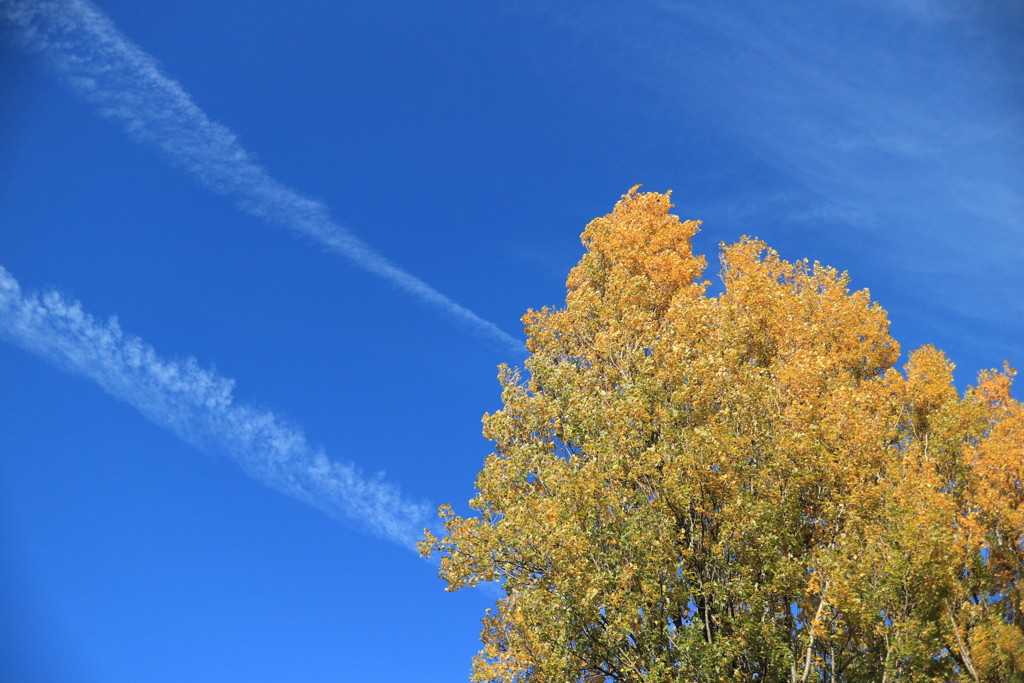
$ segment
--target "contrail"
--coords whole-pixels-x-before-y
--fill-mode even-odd
[[[173,164],[185,170],[202,185],[219,194],[233,196],[244,211],[272,224],[314,239],[328,251],[347,258],[365,270],[379,276],[477,334],[520,354],[525,350],[521,342],[385,258],[344,227],[332,221],[326,206],[275,180],[238,141],[232,130],[210,119],[179,84],[164,74],[154,59],[117,30],[110,19],[87,0],[0,0],[0,17],[13,28],[16,41],[28,52],[40,53],[71,89],[96,107],[101,115],[117,120],[134,140],[156,148]]]
[[[170,360],[159,357],[153,348],[140,339],[124,333],[115,319],[102,324],[83,311],[79,302],[68,300],[56,291],[24,294],[15,278],[0,265],[0,336],[69,372],[91,378],[108,393],[134,407],[150,421],[173,432],[184,441],[210,454],[227,454],[250,476],[278,491],[316,507],[335,519],[352,521],[379,536],[411,549],[431,522],[428,506],[405,500],[396,487],[377,478],[367,480],[353,465],[330,461],[321,450],[310,445],[300,429],[281,420],[271,412],[236,403],[233,396],[234,382],[198,365],[195,359]]]

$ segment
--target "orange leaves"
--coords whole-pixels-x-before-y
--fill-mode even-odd
[[[613,213],[590,222],[581,237],[589,252],[570,273],[567,282],[569,293],[568,302],[585,298],[590,290],[602,298],[622,301],[624,296],[639,296],[641,302],[661,309],[679,292],[691,289],[705,267],[705,259],[693,255],[690,243],[700,224],[696,221],[682,222],[668,211],[673,207],[668,194],[637,193],[635,187],[616,204]]]
[[[736,244],[722,247],[722,276],[727,289],[721,300],[730,312],[729,317],[739,328],[734,333],[750,340],[745,356],[749,360],[762,365],[778,360],[799,366],[818,363],[819,374],[841,369],[865,378],[892,366],[899,354],[899,345],[888,335],[888,320],[884,310],[871,302],[867,290],[848,293],[848,275],[815,263],[812,267],[807,261],[787,262],[760,240],[744,237]]]
[[[501,369],[503,409],[484,418],[484,433],[496,444],[477,479],[476,516],[462,517],[442,509],[447,538],[426,537],[422,549],[442,555],[441,573],[451,589],[489,580],[501,580],[506,596],[484,621],[483,650],[474,663],[474,681],[569,681],[783,680],[796,671],[807,680],[962,680],[970,669],[986,680],[1005,680],[1024,639],[1020,577],[1024,567],[1024,409],[1010,394],[1011,370],[983,372],[977,388],[961,397],[952,383],[952,365],[941,352],[929,346],[912,353],[903,373],[895,368],[900,346],[890,335],[886,312],[863,290],[850,292],[848,275],[808,261],[788,262],[758,239],[746,238],[721,250],[724,293],[709,298],[701,278],[705,263],[689,246],[699,224],[673,217],[668,194],[638,193],[633,187],[608,215],[591,221],[582,237],[587,251],[569,276],[565,307],[529,311],[524,318],[531,355],[524,372]]]
[[[907,400],[914,410],[924,416],[934,412],[945,404],[958,399],[958,393],[953,384],[953,375],[954,365],[948,360],[943,352],[929,345],[921,348],[911,353],[905,368],[907,381]]]

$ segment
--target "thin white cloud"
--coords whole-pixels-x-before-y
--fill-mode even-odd
[[[653,0],[641,8],[599,0],[580,13],[556,8],[551,4],[526,5],[582,39],[602,46],[601,58],[586,64],[637,86],[646,98],[634,107],[658,124],[653,135],[667,136],[665,122],[684,121],[673,128],[679,150],[705,152],[707,139],[728,141],[768,172],[736,175],[747,184],[727,186],[727,197],[702,214],[704,218],[736,217],[735,226],[750,232],[752,223],[775,221],[854,245],[907,282],[907,295],[941,303],[942,313],[966,327],[982,320],[998,321],[1003,338],[1020,340],[1024,308],[1019,286],[1024,242],[1024,144],[1019,81],[1012,69],[1024,54],[1007,29],[1022,16],[1021,10],[948,0],[862,0],[845,3]],[[1015,340],[1015,357],[1024,350]]]
[[[234,197],[243,210],[269,223],[312,238],[330,252],[348,258],[358,266],[382,278],[480,336],[521,354],[523,343],[398,266],[332,220],[326,206],[275,180],[244,148],[230,129],[210,119],[177,82],[163,74],[156,60],[121,34],[106,15],[86,0],[6,0],[0,4],[0,17],[13,28],[16,41],[26,50],[41,54],[67,85],[106,117],[119,121],[133,140],[156,148],[168,159],[213,192]]]
[[[124,333],[114,318],[104,324],[83,311],[79,302],[67,299],[57,292],[24,293],[13,276],[0,265],[0,336],[66,371],[91,378],[108,393],[134,407],[150,421],[173,432],[184,441],[208,453],[228,455],[250,476],[271,488],[315,507],[334,518],[356,522],[372,533],[411,549],[430,523],[429,506],[406,500],[396,487],[377,478],[367,479],[351,464],[332,461],[321,450],[309,444],[301,430],[283,421],[273,413],[235,402],[233,394],[234,382],[198,365],[195,359],[171,360],[160,357],[153,348],[140,339]]]

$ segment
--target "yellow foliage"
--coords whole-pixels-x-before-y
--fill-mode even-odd
[[[484,619],[483,648],[474,662],[474,681],[890,681],[1021,680],[1024,620],[1020,583],[1024,566],[1024,409],[1011,395],[1012,369],[983,372],[976,387],[961,396],[952,383],[952,363],[930,346],[911,353],[903,372],[894,367],[900,354],[885,312],[865,290],[850,292],[848,275],[808,261],[788,262],[760,240],[746,237],[721,249],[722,294],[710,298],[702,276],[707,262],[690,248],[700,223],[674,217],[669,195],[632,189],[607,216],[592,220],[581,237],[587,252],[568,276],[565,307],[530,311],[523,317],[531,355],[523,371],[501,368],[503,409],[484,418],[484,434],[496,444],[476,482],[475,516],[461,517],[442,507],[446,538],[425,537],[422,551],[441,554],[441,573],[450,590],[498,580],[505,595]]]

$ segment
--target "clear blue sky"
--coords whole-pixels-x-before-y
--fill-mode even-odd
[[[405,547],[423,509],[446,501],[463,510],[489,446],[480,435],[480,416],[499,407],[496,364],[521,362],[519,318],[527,308],[562,303],[565,274],[580,256],[579,232],[634,184],[673,192],[679,215],[706,221],[695,245],[714,265],[717,243],[756,234],[791,259],[808,257],[846,270],[888,310],[904,350],[934,342],[956,361],[960,386],[1004,360],[1024,366],[1024,5],[936,0],[860,0],[852,2],[350,2],[199,0],[157,3],[0,0],[0,388],[0,671],[19,682],[466,680],[488,591],[445,594],[432,566]]]

